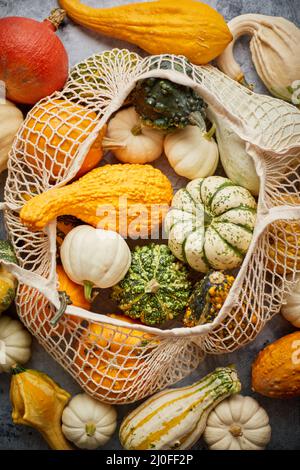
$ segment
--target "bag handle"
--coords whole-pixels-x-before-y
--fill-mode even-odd
[[[15,212],[20,212],[20,207],[11,203],[3,201],[4,202],[0,202],[0,211],[9,210],[11,210]]]

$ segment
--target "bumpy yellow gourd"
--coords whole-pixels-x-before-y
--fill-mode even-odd
[[[286,399],[300,396],[300,331],[296,331],[277,340],[261,350],[252,365],[252,389],[256,392],[268,397]]]
[[[127,164],[108,165],[95,169],[74,183],[61,188],[54,188],[40,195],[34,197],[25,204],[20,213],[21,221],[32,230],[41,230],[53,219],[62,215],[72,215],[95,227],[117,231],[124,235],[139,235],[147,233],[158,225],[167,211],[172,198],[173,193],[171,184],[167,177],[158,169],[154,169],[151,165]]]
[[[232,36],[223,17],[210,6],[200,2],[191,0],[182,0],[177,2],[173,0],[164,0],[146,3],[137,3],[109,8],[93,8],[83,4],[78,0],[60,0],[61,7],[66,10],[70,18],[80,24],[105,35],[124,40],[137,45],[151,54],[169,53],[185,56],[198,65],[207,63],[219,55],[231,41]]]

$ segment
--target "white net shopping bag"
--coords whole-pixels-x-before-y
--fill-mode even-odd
[[[126,50],[113,50],[89,58],[75,67],[64,90],[42,100],[31,110],[17,136],[9,159],[4,208],[6,226],[20,266],[9,266],[20,281],[16,300],[19,316],[26,326],[51,355],[76,379],[86,392],[103,401],[115,403],[128,403],[142,398],[181,379],[195,369],[206,353],[222,353],[232,351],[253,340],[269,319],[279,311],[284,297],[292,288],[300,268],[300,205],[298,197],[300,178],[300,112],[291,105],[267,96],[257,95],[241,86],[211,66],[201,67],[191,65],[182,57],[166,55],[143,58]],[[162,77],[193,88],[199,93],[207,104],[211,113],[223,119],[227,126],[246,143],[247,152],[253,159],[260,182],[257,222],[250,247],[227,299],[217,318],[211,323],[191,328],[175,328],[166,330],[130,323],[68,305],[66,312],[55,328],[50,324],[60,306],[61,299],[57,291],[56,266],[56,221],[51,222],[45,231],[32,232],[20,222],[19,211],[28,199],[55,186],[66,184],[77,174],[90,147],[94,145],[100,130],[114,112],[121,107],[137,81],[150,76]],[[169,176],[177,190],[182,181],[171,172]],[[61,113],[58,102],[63,99],[68,101],[68,107]],[[64,156],[56,150],[63,146]],[[69,125],[66,133],[65,122]]]

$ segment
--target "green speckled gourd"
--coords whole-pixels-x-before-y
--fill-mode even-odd
[[[125,277],[113,290],[112,298],[117,301],[124,314],[134,319],[138,319],[147,325],[160,325],[168,320],[172,320],[185,311],[191,292],[191,284],[188,278],[188,272],[186,267],[180,261],[179,263],[166,245],[159,245],[151,244],[143,247],[136,247],[132,254],[132,262],[129,270]]]
[[[192,327],[212,322],[216,317],[221,309],[233,284],[235,277],[220,271],[211,271],[203,279],[196,284],[188,305],[183,321],[186,327]]]
[[[198,125],[205,130],[204,114],[205,106],[203,101],[195,92],[192,88],[174,83],[166,79],[156,78],[151,77],[137,82],[137,84],[130,97],[131,101],[137,112],[141,117],[144,124],[148,126],[169,131],[179,128],[184,128],[189,124]]]
[[[15,297],[17,282],[16,278],[9,272],[1,262],[2,260],[13,263],[17,263],[15,255],[11,245],[9,241],[0,240],[0,303],[0,314],[9,308]]]

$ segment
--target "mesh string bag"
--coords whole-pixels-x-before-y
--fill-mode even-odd
[[[86,392],[105,402],[120,404],[136,401],[178,381],[195,369],[207,353],[220,354],[233,351],[253,340],[272,316],[278,313],[285,296],[292,289],[300,270],[300,205],[298,197],[300,181],[300,113],[296,107],[268,96],[257,95],[238,84],[211,66],[200,67],[189,64],[184,57],[165,55],[142,58],[126,50],[115,49],[89,58],[75,66],[64,89],[42,100],[30,111],[17,135],[10,155],[3,207],[8,234],[15,250],[19,265],[7,265],[19,280],[16,303],[20,319],[55,360],[65,368]],[[122,321],[117,317],[111,317],[69,305],[59,323],[55,327],[50,323],[62,303],[57,288],[56,265],[56,219],[42,231],[32,232],[20,222],[19,211],[28,199],[53,187],[65,185],[77,174],[89,149],[95,142],[99,133],[112,114],[121,107],[138,80],[151,76],[166,78],[180,84],[194,88],[208,105],[209,111],[222,119],[228,128],[244,141],[248,154],[253,160],[260,183],[257,220],[251,244],[231,290],[220,312],[213,322],[191,328],[172,328],[165,330]],[[163,163],[163,169],[172,181],[175,190],[185,184]],[[62,99],[68,102],[63,114],[59,113],[57,101]],[[65,137],[63,146],[59,137],[61,129]],[[67,135],[64,130],[65,121],[69,123]],[[78,105],[84,106],[86,112],[78,111]]]

